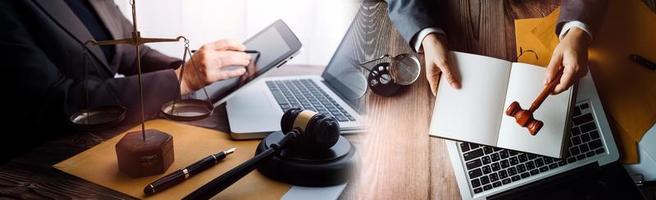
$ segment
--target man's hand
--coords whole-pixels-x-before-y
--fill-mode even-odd
[[[440,73],[446,77],[446,79],[452,87],[457,89],[460,88],[460,75],[458,70],[450,65],[447,60],[449,56],[448,51],[446,44],[446,38],[437,34],[432,33],[427,35],[422,42],[422,47],[424,52],[424,56],[426,69],[426,77],[429,83],[430,88],[433,95],[436,95],[437,86]]]
[[[547,68],[546,75],[544,83],[546,84],[559,77],[555,77],[558,73],[559,70],[563,70],[562,76],[560,77],[559,84],[557,85],[552,93],[557,94],[566,90],[582,77],[585,76],[588,70],[588,47],[591,41],[591,39],[587,33],[579,28],[573,27],[569,31],[554,50],[549,64]]]
[[[231,66],[246,66],[250,63],[251,56],[243,52],[246,49],[244,45],[228,40],[221,40],[203,45],[193,56],[194,65],[191,59],[184,63],[184,68],[185,68],[182,82],[180,88],[181,95],[185,95],[191,92],[199,89],[211,83],[218,81],[240,76],[246,73],[246,68],[240,68],[232,70],[225,70],[224,67]],[[180,78],[181,68],[176,69],[176,75]],[[193,68],[195,63],[196,69]]]

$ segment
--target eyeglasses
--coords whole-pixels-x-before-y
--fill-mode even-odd
[[[385,96],[391,96],[395,94],[404,86],[413,84],[419,77],[421,66],[419,60],[415,55],[405,53],[393,56],[386,54],[378,58],[357,65],[366,70],[369,71],[369,75],[367,79],[369,87],[377,94]],[[367,65],[375,62],[379,63],[369,69]],[[380,61],[385,59],[389,59],[389,61]]]

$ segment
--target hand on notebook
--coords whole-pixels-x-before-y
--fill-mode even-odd
[[[453,66],[448,64],[449,51],[448,53],[446,38],[440,35],[432,33],[428,35],[423,39],[422,43],[422,47],[424,52],[424,56],[426,69],[426,77],[429,83],[430,88],[433,95],[436,95],[438,80],[440,73],[446,76],[446,80],[448,80],[450,85],[454,88],[460,88],[460,75],[458,69]]]
[[[557,77],[555,77],[559,70],[563,69],[563,74],[560,78],[560,82],[554,89],[552,93],[555,94],[559,94],[570,87],[579,79],[586,75],[588,68],[588,47],[591,41],[591,39],[586,32],[578,28],[574,27],[568,32],[555,49],[553,53],[549,64],[547,67],[547,71],[544,83],[547,84]]]
[[[180,89],[181,96],[201,88],[211,83],[218,81],[241,76],[246,72],[246,68],[237,68],[233,70],[223,70],[222,68],[230,66],[247,66],[251,60],[251,56],[243,52],[246,48],[245,46],[236,42],[228,40],[221,40],[203,45],[192,57],[194,62],[193,65],[190,58],[184,65],[184,74]],[[181,67],[175,70],[177,77],[180,77]],[[194,64],[195,64],[196,69],[194,69]]]

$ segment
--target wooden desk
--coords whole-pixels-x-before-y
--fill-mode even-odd
[[[429,123],[435,97],[431,94],[423,70],[421,78],[403,93],[394,97],[383,97],[368,93],[366,100],[369,130],[362,142],[362,165],[354,184],[344,196],[356,199],[461,199],[444,140],[428,136]],[[541,17],[546,16],[559,6],[559,1],[543,1],[539,0],[519,1],[491,1],[445,0],[439,2],[441,21],[446,24],[444,28],[448,35],[448,47],[452,50],[484,55],[516,62],[514,26],[514,19]],[[412,52],[407,43],[399,35],[388,19],[386,3],[379,1],[367,1],[362,5],[356,18],[357,24],[356,58],[360,61],[367,61],[384,54],[394,55]],[[648,0],[647,5],[654,9],[654,0]]]

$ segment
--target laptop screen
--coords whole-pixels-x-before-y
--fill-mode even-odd
[[[355,20],[353,20],[342,41],[336,50],[331,60],[326,67],[325,71],[323,72],[322,77],[330,87],[357,111],[362,113],[364,110],[363,101],[363,97],[367,90],[366,71],[359,67],[354,57],[360,49],[355,46],[356,33],[352,33],[355,22]]]

